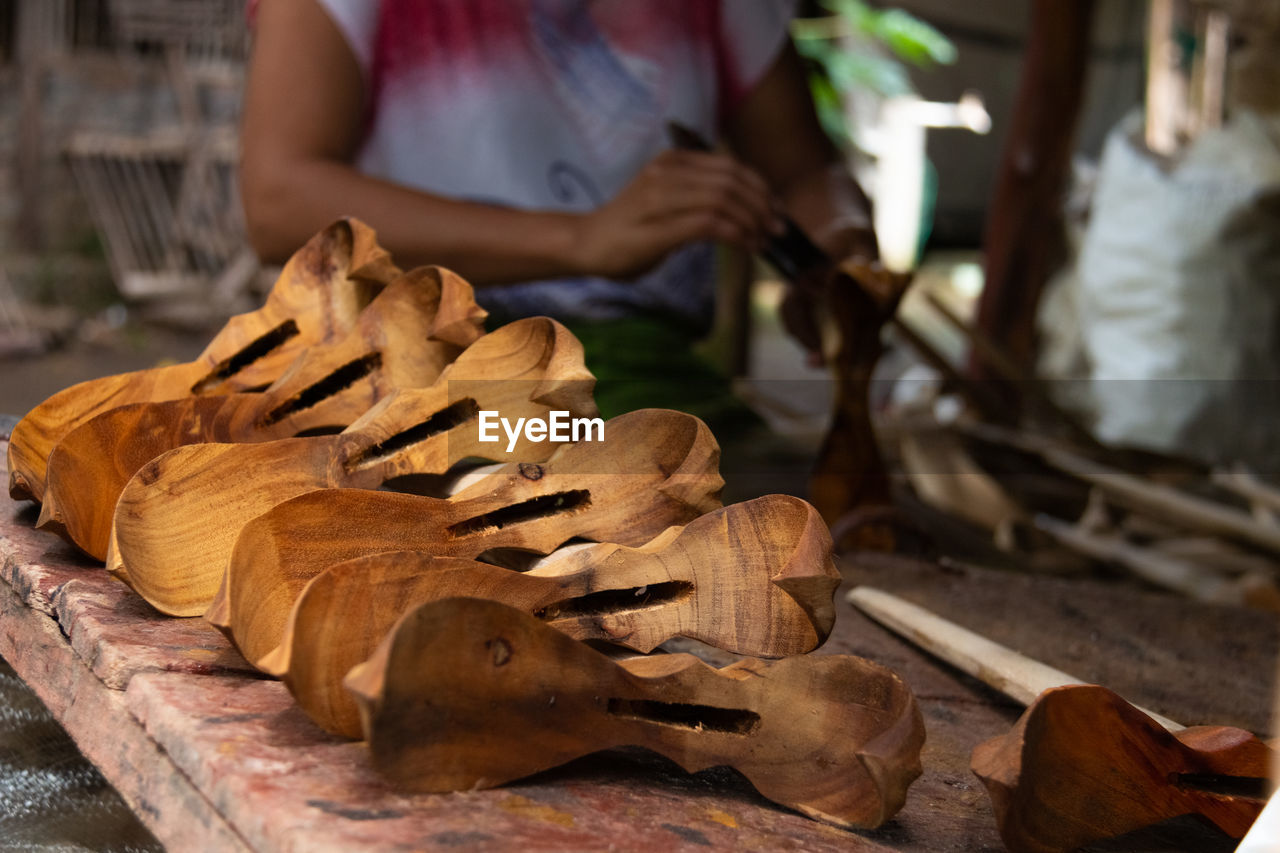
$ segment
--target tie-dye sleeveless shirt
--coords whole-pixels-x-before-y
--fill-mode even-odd
[[[783,44],[794,4],[791,0],[320,0],[347,40],[366,78],[368,112],[356,164],[363,173],[445,196],[535,210],[588,211],[614,197],[647,162],[668,146],[665,123],[675,119],[714,139],[720,119],[730,113],[772,64]],[[481,304],[507,318],[543,314],[569,321],[651,316],[671,320],[699,332],[713,316],[714,252],[709,243],[685,246],[638,280],[622,282],[590,277],[531,282],[480,290]]]

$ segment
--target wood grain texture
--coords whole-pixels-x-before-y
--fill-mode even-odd
[[[396,389],[429,386],[463,349],[482,335],[485,312],[476,305],[471,285],[456,275],[438,267],[421,268],[394,279],[361,313],[353,329],[339,341],[310,348],[266,391],[126,405],[101,413],[68,433],[53,449],[48,458],[47,486],[37,527],[57,533],[99,560],[105,560],[115,505],[128,480],[146,463],[174,447],[207,442],[256,442],[290,437],[305,432],[341,430]]]
[[[509,417],[546,417],[550,410],[567,410],[577,417],[594,415],[593,378],[583,365],[581,344],[562,326],[547,318],[529,318],[508,325],[474,342],[426,389],[401,389],[387,397],[340,434],[245,444],[210,443],[176,448],[145,464],[123,489],[116,508],[106,563],[108,570],[125,579],[156,608],[171,615],[201,615],[214,598],[241,526],[282,502],[311,491],[342,486],[374,488],[395,477],[412,473],[443,473],[460,460],[472,456],[533,461],[546,458],[558,446],[552,442],[534,443],[523,437],[509,454],[504,445],[479,443],[476,421],[478,410],[494,409]]]
[[[1013,103],[984,232],[985,285],[978,301],[976,326],[1019,363],[1034,364],[1037,307],[1043,286],[1063,258],[1062,195],[1068,180],[1085,89],[1096,0],[1037,0],[1029,5],[1029,28],[1016,99]],[[995,374],[975,359],[970,370],[976,379],[991,380]]]
[[[822,443],[809,484],[809,497],[830,525],[857,507],[886,505],[890,503],[888,476],[879,452],[872,423],[869,397],[871,377],[882,350],[881,329],[893,314],[911,280],[909,275],[890,272],[878,264],[844,263],[827,287],[826,306],[839,332],[838,346],[830,361],[835,383],[835,399],[832,423]],[[855,544],[883,547],[884,541],[869,541]]]
[[[9,489],[13,499],[42,500],[45,489],[46,461],[55,444],[71,430],[103,411],[129,403],[165,400],[192,395],[224,394],[264,387],[276,380],[301,352],[311,346],[335,340],[352,328],[361,309],[399,272],[370,229],[354,219],[344,219],[317,234],[289,260],[261,309],[232,317],[195,361],[94,379],[64,389],[34,408],[13,430],[8,451]]]
[[[717,670],[690,655],[674,654],[614,660],[526,614],[497,603],[475,599],[447,599],[418,606],[398,623],[369,661],[355,668],[345,681],[360,704],[372,764],[395,783],[417,791],[450,791],[492,787],[559,765],[590,752],[621,745],[643,746],[672,758],[688,772],[725,764],[739,770],[765,797],[821,820],[845,826],[877,827],[903,807],[909,785],[921,772],[919,753],[924,740],[923,722],[910,690],[893,672],[856,656],[794,656],[774,663],[749,658]]]
[[[776,494],[708,513],[682,528],[673,528],[640,549],[604,544],[576,547],[566,559],[522,573],[482,563],[403,551],[358,558],[329,567],[306,584],[293,607],[280,645],[258,664],[283,680],[304,711],[326,731],[357,738],[361,735],[358,709],[341,685],[349,669],[367,659],[400,616],[413,607],[429,601],[462,596],[498,601],[527,613],[574,638],[607,641],[646,653],[672,637],[690,637],[734,653],[773,658],[810,652],[826,639],[836,619],[831,597],[840,580],[830,556],[830,539],[815,509],[799,499]]]
[[[313,492],[282,503],[248,522],[240,531],[227,566],[225,584],[206,617],[229,632],[246,658],[258,662],[280,643],[292,605],[306,583],[334,563],[383,552],[409,550],[470,559],[499,547],[545,555],[574,537],[640,547],[671,526],[683,524],[720,507],[719,449],[706,425],[694,416],[669,410],[647,409],[618,416],[605,423],[604,441],[563,445],[542,464],[511,463],[448,499],[356,489],[332,489]]]
[[[1096,685],[1077,685],[1047,690],[1028,708],[1009,734],[983,742],[972,753],[972,769],[987,788],[1004,843],[1015,853],[1065,851],[1187,814],[1201,815],[1231,837],[1242,837],[1259,813],[1264,801],[1255,797],[1202,790],[1197,785],[1215,787],[1225,777],[1265,780],[1272,751],[1248,731],[1224,726],[1199,726],[1172,733],[1112,692]]]
[[[195,785],[175,767],[169,755],[149,738],[143,726],[129,712],[124,691],[107,688],[91,670],[88,662],[76,654],[56,620],[25,605],[8,585],[0,581],[0,647],[0,653],[28,683],[57,720],[73,736],[79,749],[106,777],[156,837],[172,850],[216,850],[231,853],[249,853],[253,848]],[[6,550],[3,555],[7,562],[14,555]],[[6,810],[20,804],[6,801]]]

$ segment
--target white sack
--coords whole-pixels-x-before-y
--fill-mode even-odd
[[[1280,294],[1280,125],[1243,113],[1221,129],[1203,133],[1167,172],[1141,145],[1142,116],[1132,114],[1111,133],[1104,150],[1092,212],[1080,256],[1075,301],[1090,378],[1096,432],[1101,440],[1185,453],[1208,460],[1240,459],[1265,463],[1258,454],[1274,456],[1275,383],[1250,381],[1280,377],[1276,327]]]

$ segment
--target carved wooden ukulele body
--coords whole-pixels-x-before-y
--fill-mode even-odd
[[[262,392],[190,397],[169,401],[126,405],[101,413],[70,432],[54,448],[48,458],[47,487],[37,527],[57,532],[95,558],[105,560],[116,501],[131,477],[147,462],[176,447],[207,442],[252,442],[286,438],[305,432],[342,430],[395,389],[429,386],[463,349],[483,334],[484,311],[476,305],[470,284],[445,269],[424,267],[397,277],[361,313],[354,328],[341,341],[308,349],[272,386]]]
[[[106,568],[129,583],[160,612],[188,617],[202,613],[214,597],[241,526],[285,500],[313,491],[343,486],[374,488],[395,477],[412,473],[443,473],[464,457],[502,455],[499,445],[478,443],[475,419],[481,408],[543,418],[553,408],[586,417],[596,412],[591,396],[594,380],[583,364],[581,344],[563,327],[544,317],[514,322],[474,342],[426,389],[402,389],[389,396],[338,435],[295,438],[249,444],[205,444],[176,447],[144,465],[122,491],[114,516]],[[557,445],[522,440],[510,456],[520,459],[544,459]]]
[[[124,404],[174,399],[191,395],[227,394],[269,386],[308,347],[337,340],[351,329],[364,306],[400,272],[377,244],[373,231],[356,220],[340,220],[314,237],[288,261],[264,305],[258,310],[231,318],[196,360],[189,363],[160,367],[86,381],[58,392],[33,409],[14,428],[8,449],[9,489],[13,499],[43,500],[47,459],[55,444],[73,429],[98,414]]]
[[[675,411],[651,409],[623,414],[605,423],[605,441],[563,445],[543,463],[511,463],[448,499],[356,489],[316,491],[280,504],[243,526],[229,562],[225,586],[208,614],[215,625],[227,626],[248,661],[258,661],[280,643],[294,601],[310,579],[337,562],[408,548],[436,555],[471,559],[493,549],[513,549],[545,555],[575,536],[639,547],[673,525],[684,524],[720,506],[719,449],[706,426],[695,417]]]
[[[824,641],[836,618],[831,598],[840,579],[832,560],[829,536],[815,509],[796,497],[773,495],[707,513],[683,528],[672,528],[639,549],[605,544],[583,546],[562,560],[521,572],[476,562],[405,551],[377,554],[332,565],[307,583],[295,601],[279,645],[257,665],[284,680],[301,707],[324,729],[352,737],[361,736],[357,708],[340,685],[348,670],[366,659],[404,611],[428,601],[461,596],[498,601],[530,614],[574,638],[606,641],[645,653],[674,636],[690,637],[737,654],[771,657],[808,653]],[[265,643],[250,637],[241,647],[262,647]],[[275,596],[259,584],[253,588],[265,599]],[[239,633],[252,633],[255,626],[247,625]]]
[[[1008,734],[983,742],[972,753],[971,768],[988,790],[1005,845],[1015,853],[1046,853],[1071,850],[1188,814],[1200,815],[1233,838],[1241,838],[1259,814],[1265,800],[1237,791],[1213,790],[1232,780],[1262,786],[1274,752],[1250,732],[1227,726],[1196,726],[1172,733],[1114,693],[1097,685],[1072,685],[1046,690],[1033,702]]]
[[[715,670],[689,654],[658,655],[616,661],[524,613],[498,603],[473,599],[449,599],[423,604],[403,617],[369,661],[354,669],[345,681],[359,703],[373,765],[397,784],[418,791],[449,791],[491,787],[557,766],[591,752],[626,745],[642,746],[666,755],[691,772],[722,764],[736,768],[766,797],[815,818],[846,826],[875,827],[900,810],[909,784],[922,772],[918,755],[924,739],[922,719],[911,692],[893,672],[853,655],[805,655],[772,662],[749,659]]]

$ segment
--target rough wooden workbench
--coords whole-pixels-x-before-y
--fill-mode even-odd
[[[158,838],[174,851],[455,849],[594,850],[735,848],[740,849],[980,851],[1002,849],[981,787],[966,768],[972,746],[1007,729],[1019,712],[1008,701],[918,652],[857,614],[841,598],[836,631],[822,652],[856,652],[895,668],[917,692],[926,721],[925,771],[899,817],[874,833],[851,833],[823,825],[763,801],[736,773],[714,770],[690,776],[658,758],[635,752],[605,752],[514,786],[452,795],[401,796],[382,783],[366,765],[363,746],[326,735],[304,717],[281,684],[257,676],[219,634],[200,620],[161,618],[125,586],[51,535],[33,529],[34,505],[6,503],[0,517],[0,653],[29,684]],[[973,570],[945,572],[921,561],[881,558],[845,563],[848,577],[891,589],[1078,675],[1104,681],[1134,699],[1183,722],[1227,722],[1266,731],[1271,681],[1280,632],[1270,616],[1189,604],[1164,596],[1096,582],[1070,582]],[[1114,849],[1169,849],[1159,835]]]

